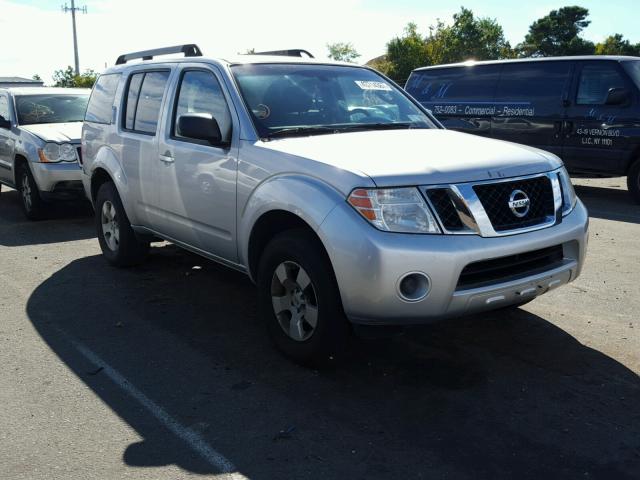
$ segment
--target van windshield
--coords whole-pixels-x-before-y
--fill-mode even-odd
[[[640,88],[640,60],[638,61],[633,61],[623,62],[624,67],[638,88]]]
[[[405,128],[437,128],[430,118],[402,92],[384,78],[372,71],[364,68],[343,66],[298,64],[252,64],[232,66],[232,71],[260,137],[308,135],[346,131]]]
[[[15,102],[18,121],[19,125],[25,125],[53,123],[79,122],[83,121],[87,104],[90,95],[88,94],[56,94],[22,95],[16,96]]]

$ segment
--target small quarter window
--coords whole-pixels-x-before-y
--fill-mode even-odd
[[[120,78],[120,74],[106,74],[100,76],[93,88],[89,101],[85,115],[85,121],[104,124],[110,124],[112,117],[112,108],[118,83]]]
[[[160,115],[160,111],[165,89],[170,73],[169,71],[150,71],[133,74],[130,79],[126,99],[124,117],[124,128],[136,132],[155,135]]]

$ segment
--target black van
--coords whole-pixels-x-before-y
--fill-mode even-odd
[[[562,158],[571,173],[618,176],[626,174],[630,193],[640,204],[640,57],[608,56],[582,56],[477,62],[419,68],[413,71],[406,84],[405,89],[427,108],[448,128],[461,131],[525,144],[550,151]]]

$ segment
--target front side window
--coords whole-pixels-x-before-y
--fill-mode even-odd
[[[15,101],[18,123],[22,125],[75,122],[82,122],[84,118],[90,94],[54,94],[22,95],[16,96]]]
[[[381,76],[366,68],[325,65],[291,64],[253,64],[232,66],[232,70],[259,135],[265,137],[282,134],[311,134],[330,133],[349,130],[363,130],[405,128],[435,128],[430,118],[401,91]]]
[[[631,78],[638,88],[640,88],[640,61],[629,61],[621,63]]]
[[[106,124],[110,124],[112,116],[112,109],[118,83],[120,79],[120,74],[106,74],[99,77],[92,91],[85,116],[85,121]]]
[[[124,127],[135,132],[150,134],[155,134],[160,115],[160,111],[166,85],[170,72],[168,71],[151,71],[134,74],[130,77],[129,86],[126,99],[124,117]]]
[[[211,114],[218,124],[222,135],[222,142],[230,142],[232,126],[231,118],[227,103],[220,85],[214,75],[210,72],[193,70],[184,72],[180,86],[177,103],[174,116],[172,136],[179,138],[184,138],[180,133],[178,127],[178,120],[181,115],[192,113],[204,113]]]
[[[580,105],[605,105],[609,90],[613,88],[625,88],[625,80],[612,64],[608,63],[586,64],[582,69],[579,81],[576,103]]]

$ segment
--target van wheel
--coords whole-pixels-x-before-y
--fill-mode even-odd
[[[627,180],[628,190],[633,199],[636,203],[640,203],[640,160],[637,160],[631,167],[629,171],[627,176]]]
[[[337,364],[346,350],[350,329],[342,308],[340,295],[332,268],[316,238],[304,230],[292,230],[278,235],[268,244],[260,260],[257,278],[260,313],[266,323],[269,335],[279,350],[298,363],[313,367],[325,367]]]
[[[28,165],[21,164],[18,169],[17,182],[17,189],[20,196],[22,209],[26,217],[31,220],[41,220],[45,215],[46,206],[40,195],[38,187]]]
[[[100,186],[96,197],[95,210],[95,216],[98,240],[104,257],[113,265],[123,267],[134,265],[143,261],[147,256],[149,249],[149,243],[140,241],[133,230],[127,217],[115,185],[111,182],[106,182]]]

